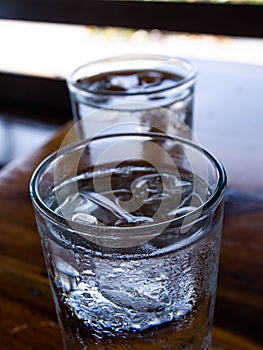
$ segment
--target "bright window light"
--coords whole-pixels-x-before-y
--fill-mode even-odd
[[[87,62],[98,59],[121,54],[140,53],[153,53],[191,58],[226,61],[259,65],[263,65],[263,39],[219,36],[170,33],[166,33],[156,30],[147,31],[141,30],[87,27],[83,26],[40,23],[20,21],[0,20],[0,44],[1,48],[0,71],[51,77],[64,77],[76,67]]]

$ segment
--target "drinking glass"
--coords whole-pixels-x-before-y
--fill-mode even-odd
[[[187,140],[159,133],[131,133],[102,136],[72,144],[49,156],[36,170],[31,180],[30,191],[59,322],[61,327],[64,348],[68,350],[83,349],[95,350],[132,349],[139,350],[210,349],[217,280],[224,197],[226,178],[223,166],[207,151]]]
[[[71,101],[74,120],[78,127],[78,135],[80,139],[92,137],[99,134],[110,134],[121,132],[161,132],[191,139],[191,132],[193,121],[193,107],[194,89],[197,71],[194,64],[182,58],[153,55],[126,55],[117,57],[109,58],[89,63],[78,68],[70,75],[67,81]]]

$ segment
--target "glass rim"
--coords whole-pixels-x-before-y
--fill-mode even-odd
[[[196,76],[198,72],[197,66],[192,62],[187,59],[178,56],[174,56],[150,54],[133,54],[129,55],[120,55],[91,61],[80,66],[75,69],[68,75],[66,80],[69,90],[73,90],[75,93],[79,93],[84,95],[103,96],[139,96],[149,95],[172,90],[174,89],[176,90],[181,88],[185,85],[194,83]],[[94,91],[83,87],[75,81],[77,80],[75,77],[80,71],[91,66],[110,62],[114,63],[115,62],[136,61],[135,60],[158,62],[159,61],[168,62],[172,67],[172,64],[179,64],[178,66],[190,67],[186,76],[167,87],[146,91],[129,92],[123,91]],[[104,73],[111,71],[105,70]],[[119,71],[124,71],[124,69],[120,69]]]
[[[225,169],[220,161],[212,154],[209,151],[193,142],[186,139],[166,134],[158,133],[118,133],[120,134],[103,135],[97,136],[91,139],[84,140],[70,144],[62,148],[63,153],[58,151],[54,152],[45,158],[38,166],[35,170],[30,180],[30,194],[33,204],[39,211],[52,220],[62,225],[67,228],[71,228],[73,227],[76,232],[80,232],[84,235],[87,234],[86,229],[88,228],[93,230],[90,234],[99,232],[103,233],[111,231],[118,233],[137,232],[141,235],[145,231],[154,229],[159,230],[160,227],[182,222],[186,218],[196,217],[195,216],[198,211],[202,213],[197,217],[203,216],[221,200],[225,191],[227,180]],[[128,136],[137,137],[143,139],[156,138],[168,140],[187,145],[204,154],[216,168],[218,175],[218,180],[216,188],[214,190],[204,203],[194,210],[179,217],[171,219],[166,221],[149,224],[129,226],[124,227],[120,226],[101,226],[94,224],[88,224],[76,223],[70,219],[56,213],[46,204],[39,194],[37,187],[42,174],[51,164],[66,156],[86,147],[87,143],[94,141],[119,137],[126,137]],[[74,228],[78,227],[78,230]],[[133,235],[132,237],[137,237]]]

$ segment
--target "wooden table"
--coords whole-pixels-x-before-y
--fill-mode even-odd
[[[236,73],[238,66],[221,65],[221,73],[211,62],[208,66],[199,62],[200,72],[199,86],[197,90],[195,122],[195,130],[202,144],[214,152],[224,162],[229,177],[221,251],[220,268],[214,330],[213,335],[215,350],[262,350],[263,306],[263,261],[262,257],[263,229],[263,180],[262,143],[263,119],[260,115],[262,108],[252,110],[250,114],[246,114],[246,108],[254,106],[255,94],[258,100],[258,107],[262,102],[261,90],[255,90],[263,69],[247,67],[254,75],[250,79],[250,87],[244,76],[240,78]],[[59,147],[69,125],[61,130],[45,145],[26,157],[9,164],[0,173],[0,322],[0,350],[24,350],[31,349],[42,350],[62,349],[61,339],[43,259],[39,237],[37,232],[28,190],[29,180],[33,171],[42,159]],[[229,95],[228,90],[232,90],[232,96],[235,100],[229,108]],[[215,89],[211,75],[218,83]],[[223,72],[228,79],[229,85],[223,78]]]

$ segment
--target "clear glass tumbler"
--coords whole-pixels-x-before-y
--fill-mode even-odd
[[[139,350],[210,349],[214,307],[215,303],[226,176],[222,165],[208,152],[190,141],[158,133],[145,134],[141,133],[103,136],[73,144],[48,157],[36,170],[31,181],[30,190],[59,322],[62,330],[64,348],[68,350],[82,349],[97,350],[130,349]]]
[[[193,106],[194,88],[197,71],[196,67],[186,59],[154,55],[129,55],[105,59],[90,63],[76,69],[67,79],[74,119],[78,126],[78,135],[80,139],[84,138],[93,137],[99,134],[110,134],[121,132],[161,132],[182,137],[191,138],[191,132],[193,116]]]

